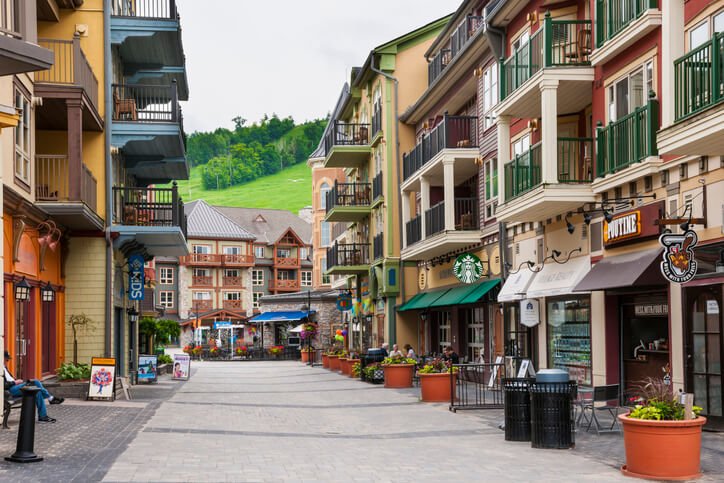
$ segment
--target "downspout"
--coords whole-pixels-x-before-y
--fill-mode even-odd
[[[401,165],[399,161],[399,99],[398,95],[399,87],[399,82],[397,78],[375,67],[375,54],[373,50],[371,53],[370,69],[374,72],[390,80],[394,83],[394,92],[395,102],[394,106],[395,112],[395,162],[398,167],[398,180],[402,180]],[[389,329],[390,331],[390,346],[396,342],[396,319],[395,306],[389,307],[390,313]],[[400,257],[400,291],[401,299],[404,299],[404,275],[405,271],[402,261]],[[402,241],[402,215],[401,204],[398,199],[397,205],[400,229],[398,235],[400,242]]]
[[[105,122],[105,152],[106,156],[105,165],[105,216],[106,266],[105,282],[106,286],[105,311],[104,355],[109,358],[112,353],[112,343],[111,339],[112,329],[112,310],[113,296],[112,283],[113,253],[111,235],[112,213],[112,163],[111,150],[112,108],[111,95],[108,91],[111,84],[112,75],[111,56],[111,13],[112,5],[111,0],[105,0],[103,9],[104,23],[104,60]],[[116,354],[117,359],[122,360],[121,354]]]

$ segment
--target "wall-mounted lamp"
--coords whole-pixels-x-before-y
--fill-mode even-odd
[[[508,269],[508,273],[511,274],[515,274],[519,272],[522,269],[523,265],[527,265],[528,269],[532,270],[535,265],[535,263],[529,260],[521,262],[515,271],[510,270],[511,267],[512,269],[512,264],[511,264],[507,262],[505,264]]]
[[[43,302],[45,302],[52,303],[54,300],[55,292],[50,282],[48,282],[41,290],[41,297]]]
[[[139,312],[134,308],[136,307],[132,307],[127,310],[128,318],[130,323],[134,323],[138,322],[139,314]]]
[[[567,230],[569,234],[573,234],[575,230],[575,228],[573,224],[568,220],[568,217],[572,214],[568,213],[567,213],[565,217],[565,219]]]
[[[561,256],[561,252],[557,250],[553,250],[553,254],[550,258],[556,263],[560,264],[564,264],[568,262],[573,254],[575,253],[582,252],[582,248],[580,247],[570,251],[567,255],[566,259],[562,261],[561,262],[558,258]]]
[[[31,287],[24,276],[14,287],[15,291],[15,300],[19,302],[26,302],[30,300],[30,293]]]
[[[424,323],[427,319],[428,317],[428,313],[424,311],[422,312],[421,312],[419,316],[421,321]]]

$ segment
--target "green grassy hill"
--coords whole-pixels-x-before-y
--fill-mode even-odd
[[[205,190],[203,187],[199,167],[192,167],[189,181],[178,181],[179,192],[185,202],[201,199],[213,205],[264,208],[281,209],[288,210],[296,214],[299,209],[312,204],[312,189],[311,170],[302,162],[272,175],[257,179],[248,183],[221,190]]]

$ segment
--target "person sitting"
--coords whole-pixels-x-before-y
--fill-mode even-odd
[[[448,361],[449,361],[453,364],[459,364],[459,358],[458,354],[454,352],[451,346],[446,346],[444,350],[443,356],[443,360]]]
[[[399,348],[397,344],[393,344],[393,346],[392,350],[389,355],[391,357],[403,357],[403,353],[399,350]]]
[[[416,357],[416,355],[411,345],[410,344],[406,344],[404,347],[405,350],[407,355],[406,356],[407,358],[411,358],[415,359]]]
[[[38,412],[38,421],[53,423],[57,420],[48,416],[45,401],[46,397],[50,402],[50,404],[62,404],[65,398],[59,397],[55,397],[47,391],[40,381],[34,379],[30,381],[26,382],[20,379],[16,379],[8,369],[7,364],[11,358],[7,350],[4,354],[5,363],[4,368],[4,386],[13,398],[18,398],[22,397],[22,393],[21,389],[29,383],[33,384],[41,390],[36,393],[36,405]]]
[[[381,345],[380,352],[384,355],[382,356],[386,357],[388,356],[388,352],[389,344],[387,343],[382,343]]]

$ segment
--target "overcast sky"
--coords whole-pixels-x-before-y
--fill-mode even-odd
[[[177,0],[181,17],[191,99],[183,106],[186,132],[234,126],[231,119],[238,115],[250,121],[258,120],[266,113],[276,113],[281,117],[291,115],[297,122],[322,117],[333,108],[343,83],[348,78],[351,67],[361,65],[372,48],[454,11],[462,0],[366,0],[362,3],[343,0]]]

